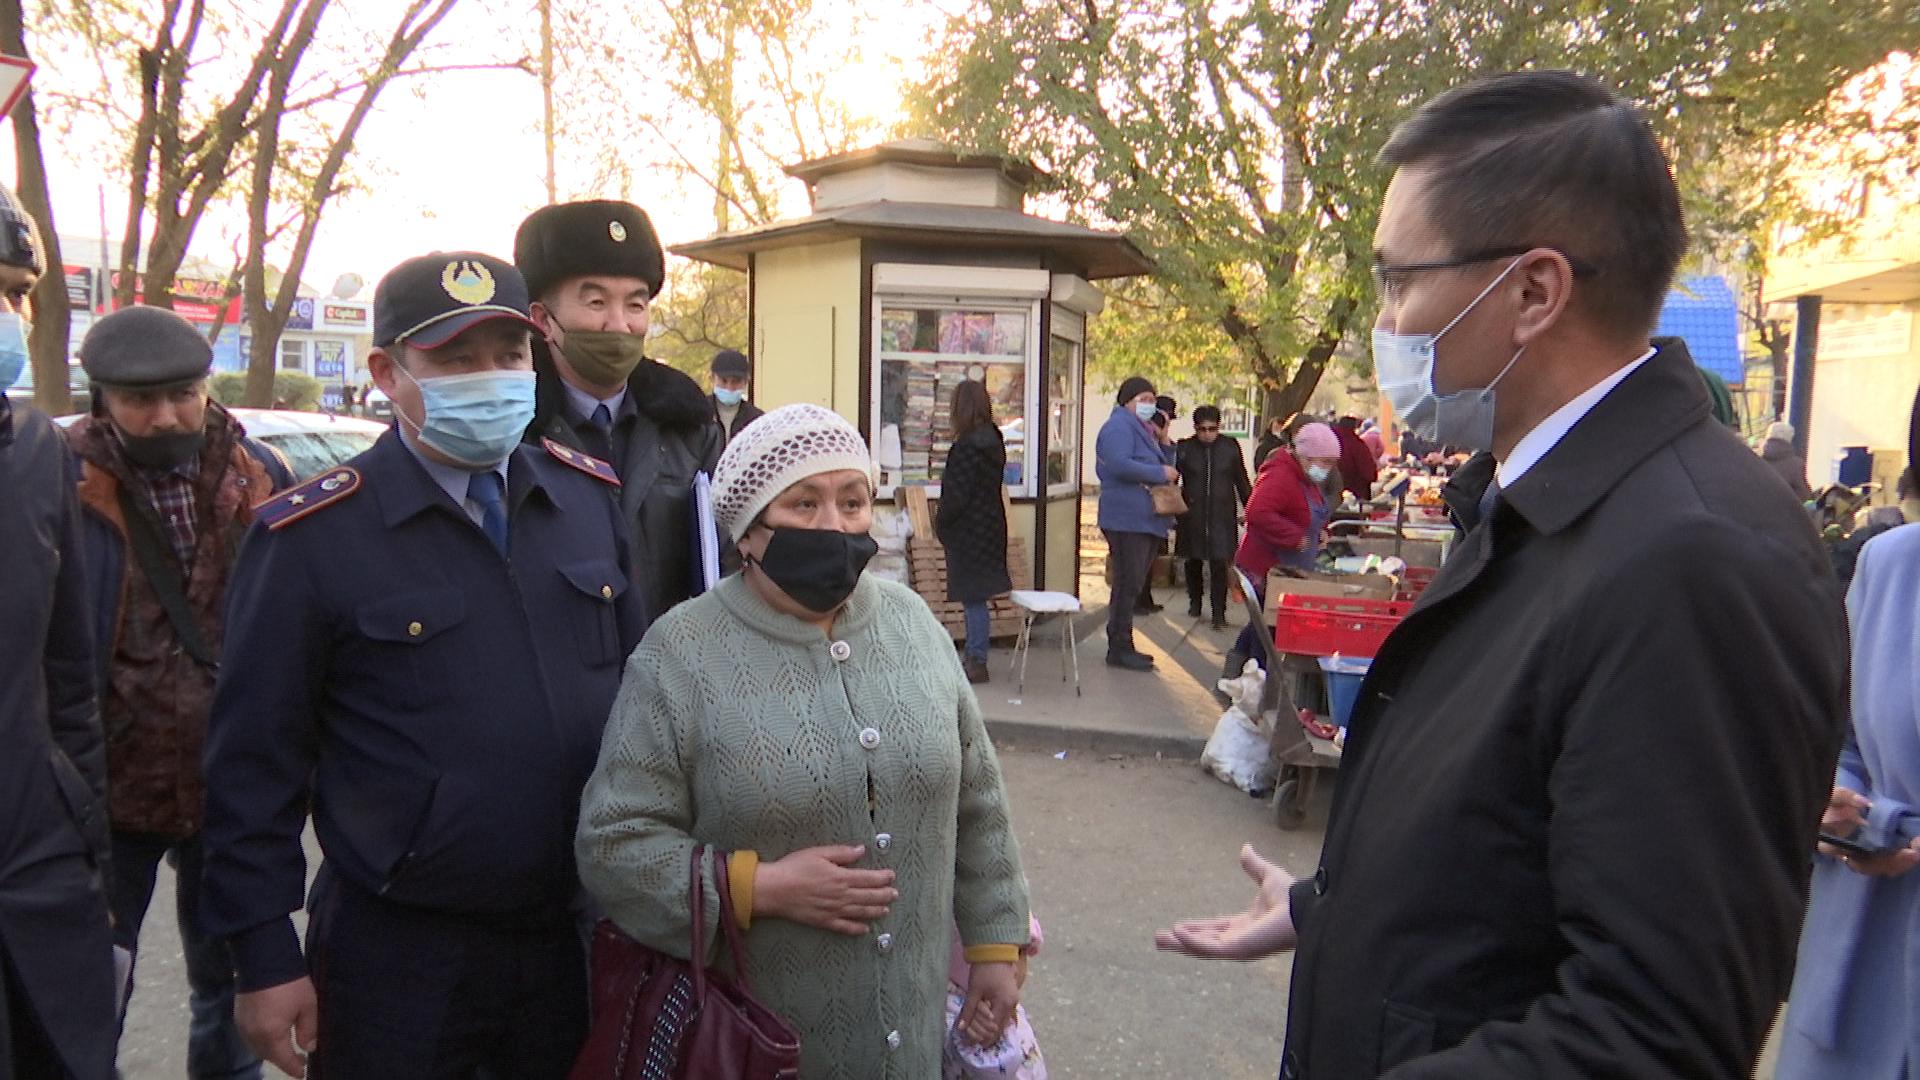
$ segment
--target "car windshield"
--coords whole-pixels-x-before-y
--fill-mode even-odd
[[[343,462],[371,448],[378,435],[359,431],[329,431],[325,432],[299,432],[259,436],[260,440],[277,450],[288,460],[297,480],[302,481]]]

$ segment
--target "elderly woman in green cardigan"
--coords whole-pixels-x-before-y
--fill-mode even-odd
[[[950,935],[957,924],[971,967],[967,999],[956,1030],[981,1044],[997,1040],[1018,1004],[1015,963],[1028,938],[1028,899],[998,763],[950,638],[915,592],[861,573],[871,555],[872,461],[858,432],[830,409],[797,404],[772,411],[738,435],[719,460],[714,483],[715,517],[740,548],[744,570],[658,619],[630,660],[582,806],[576,850],[584,882],[620,929],[656,949],[684,956],[690,936],[687,869],[696,844],[723,850],[755,993],[801,1033],[805,1078],[935,1077],[940,1072]],[[718,918],[709,878],[708,921]]]

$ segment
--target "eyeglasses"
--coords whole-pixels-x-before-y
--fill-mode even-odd
[[[1218,424],[1212,424],[1208,425],[1196,425],[1195,429],[1197,433],[1211,433],[1220,431],[1222,427]]]
[[[1394,265],[1385,262],[1376,255],[1372,269],[1375,285],[1383,301],[1397,305],[1414,275],[1461,268],[1498,259],[1518,257],[1536,249],[1541,245],[1527,245],[1485,249],[1452,259]],[[1597,267],[1565,252],[1549,247],[1566,258],[1575,277],[1591,276],[1599,272]]]

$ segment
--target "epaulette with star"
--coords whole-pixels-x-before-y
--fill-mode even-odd
[[[277,530],[321,509],[339,502],[356,492],[362,484],[361,475],[352,467],[338,466],[278,494],[257,506],[254,511],[255,519],[264,523],[271,530]]]
[[[549,437],[542,437],[541,444],[554,458],[567,465],[596,479],[616,487],[621,486],[621,481],[615,468],[607,462],[565,445]]]

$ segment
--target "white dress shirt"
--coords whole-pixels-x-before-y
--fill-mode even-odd
[[[1575,426],[1617,386],[1655,354],[1656,349],[1650,348],[1641,355],[1570,401],[1544,419],[1517,442],[1496,470],[1496,481],[1502,489],[1508,489],[1553,449]]]

